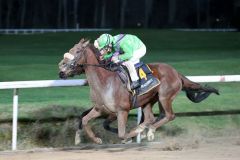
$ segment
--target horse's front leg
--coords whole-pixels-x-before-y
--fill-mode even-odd
[[[104,130],[105,128],[106,130],[116,134],[118,133],[118,129],[116,128],[111,127],[110,124],[116,120],[117,120],[117,118],[116,114],[110,114],[107,118],[103,123]]]
[[[82,121],[83,117],[87,115],[93,108],[93,107],[83,112],[79,118],[78,130],[76,131],[75,140],[75,145],[77,145],[81,143],[81,136],[80,136],[82,128]]]
[[[123,140],[124,141],[127,139],[126,134],[126,125],[128,117],[128,115],[129,111],[123,110],[121,110],[117,112],[118,128],[118,134],[119,138]]]
[[[102,140],[100,138],[96,137],[91,128],[88,124],[89,121],[98,117],[101,116],[101,112],[94,107],[89,113],[82,118],[82,125],[84,130],[90,139],[94,142],[98,144],[102,144]]]

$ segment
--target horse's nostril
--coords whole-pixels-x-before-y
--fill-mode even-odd
[[[64,78],[65,80],[66,76],[64,72],[59,72],[59,77],[63,79]]]

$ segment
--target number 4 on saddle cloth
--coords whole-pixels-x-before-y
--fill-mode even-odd
[[[147,65],[142,62],[138,62],[140,63],[135,64],[135,67],[138,74],[139,78],[140,87],[136,89],[136,92],[131,90],[130,86],[131,80],[129,77],[130,77],[128,70],[125,66],[121,65],[118,67],[117,72],[119,76],[123,83],[127,86],[128,90],[134,94],[136,94],[139,96],[144,94],[148,92],[160,84],[160,81],[156,78],[153,75],[151,70]]]
[[[148,65],[147,65],[142,62],[138,62],[140,63],[135,64],[135,67],[137,71],[139,78],[140,88],[138,88],[137,94],[140,95],[142,95],[146,93],[154,88],[160,84],[160,82],[157,78],[153,76],[152,72]]]

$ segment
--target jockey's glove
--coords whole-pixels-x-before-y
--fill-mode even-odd
[[[111,59],[112,62],[117,63],[121,62],[121,59],[120,61],[119,56],[113,56]]]

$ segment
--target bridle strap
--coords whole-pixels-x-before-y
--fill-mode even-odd
[[[78,64],[78,66],[85,67],[83,66],[87,66],[100,67],[106,69],[108,68],[106,66],[109,64],[94,64],[84,63],[82,64]],[[86,52],[85,52],[87,47],[89,46],[86,46],[83,50],[82,52],[84,56],[85,62],[87,58],[86,57]],[[96,56],[97,60],[98,60],[98,59]]]
[[[81,66],[88,66],[101,67],[103,68],[106,67],[106,64],[93,64],[85,63],[83,64],[78,64]]]

